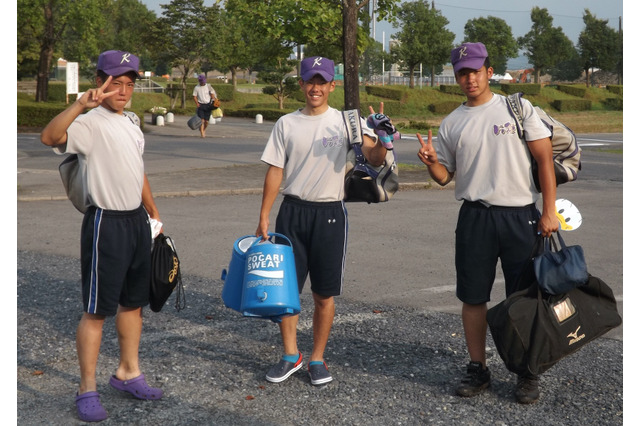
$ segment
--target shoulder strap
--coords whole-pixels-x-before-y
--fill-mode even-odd
[[[347,134],[349,141],[350,145],[357,144],[362,144],[363,140],[361,122],[359,112],[355,109],[343,111],[343,117],[347,130]]]
[[[508,106],[511,114],[516,120],[516,125],[519,137],[524,138],[522,109],[521,100],[522,93],[519,92],[506,96]]]
[[[347,136],[349,143],[354,151],[357,164],[364,164],[366,160],[362,152],[361,148],[363,141],[363,136],[361,122],[359,113],[357,109],[343,111],[343,118],[347,131]]]

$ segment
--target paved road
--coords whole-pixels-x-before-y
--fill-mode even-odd
[[[188,299],[188,310],[176,314],[171,308],[147,317],[141,355],[148,370],[169,395],[161,409],[120,400],[106,389],[112,421],[145,424],[192,424],[203,423],[232,424],[428,424],[622,424],[622,326],[567,360],[543,377],[544,396],[538,405],[524,409],[512,403],[510,378],[494,351],[489,362],[497,379],[493,391],[477,400],[461,400],[450,394],[451,385],[457,381],[466,357],[459,321],[459,303],[454,295],[453,242],[457,204],[451,188],[424,190],[430,186],[424,170],[402,174],[403,187],[389,204],[349,204],[350,234],[345,294],[337,301],[339,314],[328,355],[337,381],[320,393],[303,380],[275,388],[264,385],[262,375],[277,354],[280,343],[273,327],[262,321],[241,321],[220,303],[221,271],[228,266],[234,240],[255,231],[264,169],[258,158],[272,124],[226,117],[208,131],[216,136],[202,140],[181,121],[161,128],[147,124],[145,163],[167,233],[176,240],[183,267]],[[18,184],[18,409],[20,424],[68,424],[74,422],[72,394],[77,378],[72,331],[77,321],[78,237],[81,217],[64,197],[56,168],[61,159],[39,143],[36,134],[18,134]],[[579,181],[559,187],[558,197],[571,199],[580,209],[585,220],[579,230],[564,233],[566,243],[583,245],[591,273],[600,277],[614,289],[621,315],[623,306],[622,239],[622,155],[585,149],[584,173]],[[100,369],[109,370],[117,358],[113,333],[105,333],[105,351]],[[412,162],[417,148],[410,139],[397,145],[401,162]],[[208,372],[204,380],[214,393],[203,395],[198,379],[204,365]],[[493,303],[502,300],[499,276]],[[308,339],[308,319],[303,318],[303,339]],[[160,345],[162,353],[159,366],[153,349]],[[304,289],[302,305],[308,307],[308,289]],[[246,403],[245,396],[255,395],[255,404]],[[621,147],[621,137],[614,136],[613,146]]]
[[[187,118],[178,116],[175,123],[162,127],[147,124],[145,164],[168,233],[181,245],[181,236],[196,232],[197,236],[182,248],[185,271],[217,279],[228,263],[232,244],[237,238],[255,232],[265,169],[259,158],[273,123],[257,124],[250,120],[224,117],[222,123],[209,126],[209,137],[204,139],[181,122]],[[412,190],[432,185],[424,168],[402,174],[403,188],[390,203],[374,205],[353,204],[349,206],[350,222],[349,263],[344,297],[352,300],[383,302],[416,307],[426,307],[444,312],[459,312],[459,303],[454,295],[453,252],[453,233],[459,204],[455,201],[451,187],[426,191]],[[563,233],[567,244],[580,244],[584,248],[590,270],[611,285],[622,308],[622,155],[585,146],[583,171],[578,181],[560,186],[557,195],[572,201],[583,213],[584,223],[577,231]],[[63,200],[53,204],[60,215],[75,217],[75,211],[66,199],[55,168],[61,160],[40,143],[36,134],[18,134],[18,200]],[[19,203],[19,249],[22,243],[35,250],[43,238],[64,239],[64,244],[44,244],[51,253],[76,256],[78,252],[75,229],[78,223],[72,220],[55,223],[56,236],[41,232],[38,226],[21,226],[40,220],[40,204]],[[415,141],[408,137],[396,145],[400,163],[417,163]],[[581,135],[581,140],[598,140],[598,146],[622,147],[621,134],[608,135]],[[369,249],[384,252],[386,267],[381,270],[365,267],[370,261]],[[372,230],[379,230],[380,219],[385,217],[385,236],[373,242]],[[622,339],[622,326],[613,335]],[[398,280],[397,271],[402,270],[403,277]],[[185,195],[200,197],[173,198]],[[201,197],[218,195],[224,198]],[[494,300],[501,300],[499,292]]]

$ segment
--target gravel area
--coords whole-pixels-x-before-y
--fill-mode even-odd
[[[161,401],[141,401],[112,389],[107,382],[118,363],[118,348],[113,318],[106,320],[98,369],[99,390],[109,418],[101,424],[172,425],[426,425],[621,425],[623,421],[623,341],[600,337],[541,376],[541,401],[528,407],[516,403],[513,396],[515,377],[506,370],[489,336],[489,366],[492,372],[492,386],[479,397],[464,399],[453,393],[468,360],[459,315],[388,306],[357,304],[337,298],[336,317],[325,358],[335,381],[325,386],[313,387],[303,369],[281,384],[267,383],[263,375],[281,356],[281,343],[277,325],[267,320],[246,318],[224,306],[221,299],[222,280],[183,275],[188,308],[177,313],[170,303],[158,314],[146,309],[140,352],[141,367],[150,385],[161,387],[166,394]],[[73,401],[79,378],[75,345],[75,330],[81,314],[78,259],[17,251],[17,425],[79,425]],[[311,349],[311,297],[305,288],[301,301],[299,345],[305,357]]]

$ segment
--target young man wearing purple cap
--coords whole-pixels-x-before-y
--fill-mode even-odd
[[[312,385],[323,385],[333,380],[324,361],[324,355],[335,313],[334,297],[342,293],[347,236],[347,214],[343,200],[345,169],[349,144],[342,112],[329,106],[329,95],[335,88],[333,61],[323,57],[310,57],[302,60],[299,84],[305,98],[305,107],[282,117],[276,122],[261,159],[269,165],[265,178],[262,202],[256,236],[267,239],[270,223],[269,216],[282,183],[284,197],[277,216],[275,231],[288,237],[292,243],[296,265],[298,287],[301,292],[309,275],[314,303],[313,324],[313,346],[307,367]],[[283,381],[303,366],[303,357],[297,346],[297,326],[299,315],[281,318],[280,328],[284,349],[283,358],[265,375],[268,382],[278,383]],[[362,150],[368,161],[375,165],[383,163],[387,149],[392,149],[393,131],[391,136],[376,128],[369,130],[363,124],[364,134]],[[382,103],[376,123],[389,118],[382,114]]]
[[[193,93],[193,97],[197,107],[196,113],[201,119],[200,131],[202,139],[206,137],[206,130],[208,126],[212,111],[211,101],[217,99],[217,94],[210,84],[207,83],[206,78],[204,74],[200,74],[198,77],[199,84],[194,87]]]
[[[522,99],[526,144],[518,136],[514,119],[510,114],[505,97],[491,92],[488,82],[493,74],[485,46],[481,43],[464,43],[450,52],[457,82],[468,99],[441,122],[437,143],[434,147],[430,131],[426,144],[418,134],[421,147],[417,155],[427,167],[432,178],[441,185],[445,185],[455,177],[455,198],[463,202],[460,210],[456,230],[456,248],[457,296],[462,302],[462,321],[471,362],[467,365],[467,373],[455,391],[461,396],[475,396],[490,385],[490,374],[486,364],[485,346],[487,330],[486,312],[496,272],[497,260],[501,261],[507,296],[517,291],[519,282],[528,286],[534,276],[528,259],[538,234],[549,236],[558,229],[558,221],[555,215],[556,186],[549,131],[541,121],[529,101]],[[522,376],[518,378],[515,396],[519,403],[534,403],[539,397],[538,380],[537,376]],[[542,214],[535,207],[540,197],[532,178],[530,154],[538,162],[543,201]],[[523,279],[518,281],[522,271]]]
[[[64,111],[54,118],[42,131],[41,142],[52,147],[57,154],[78,154],[79,161],[86,166],[86,185],[91,205],[84,215],[81,232],[81,263],[83,306],[84,312],[77,329],[76,342],[80,368],[80,385],[75,399],[79,419],[89,422],[105,420],[107,416],[97,391],[96,370],[105,318],[114,314],[120,349],[120,361],[114,375],[110,379],[111,386],[141,399],[158,399],[162,397],[162,390],[148,385],[139,367],[139,346],[142,328],[142,307],[149,303],[149,294],[151,235],[149,217],[161,221],[144,169],[143,157],[144,139],[142,131],[123,110],[131,98],[138,73],[139,62],[137,57],[127,52],[111,50],[102,53],[98,59],[96,80],[97,88],[88,90]]]

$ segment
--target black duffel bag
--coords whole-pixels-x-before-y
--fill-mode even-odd
[[[590,275],[587,283],[561,295],[550,295],[542,291],[536,281],[527,289],[513,293],[505,300],[487,311],[487,321],[496,347],[508,370],[517,374],[541,374],[550,368],[561,359],[575,352],[593,340],[621,324],[622,320],[618,313],[615,298],[610,287],[598,278]]]

